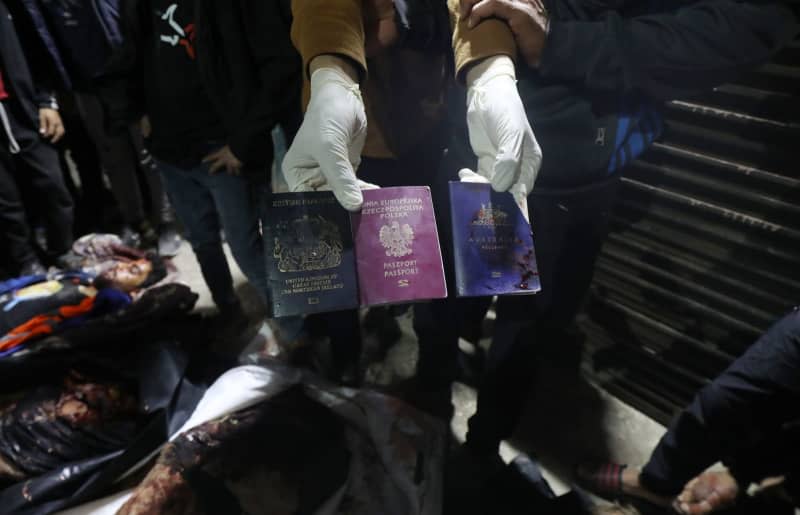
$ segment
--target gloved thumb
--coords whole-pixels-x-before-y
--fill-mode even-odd
[[[518,181],[519,177],[522,158],[522,152],[524,133],[514,131],[506,134],[499,143],[497,156],[493,166],[493,170],[491,182],[494,189],[499,192],[503,192],[507,191]]]
[[[489,180],[485,177],[466,168],[459,170],[458,175],[461,182],[484,183],[489,183]]]
[[[369,190],[380,189],[380,186],[364,181],[360,179],[357,179],[358,185],[361,190]]]
[[[330,152],[332,153],[323,153],[321,157],[320,168],[336,198],[341,205],[348,211],[356,212],[361,209],[363,202],[363,196],[361,192],[361,188],[353,167],[346,155]]]

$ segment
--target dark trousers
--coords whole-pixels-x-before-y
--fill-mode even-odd
[[[224,251],[220,230],[224,230],[232,254],[243,273],[266,303],[267,282],[263,242],[259,230],[260,217],[258,209],[266,193],[266,184],[259,184],[244,175],[236,176],[225,173],[209,174],[209,164],[198,164],[188,169],[157,161],[158,167],[178,218],[184,228],[186,239],[190,242],[215,304],[223,311],[237,305],[239,301],[234,290],[232,276]]]
[[[642,484],[657,493],[670,496],[679,493],[687,482],[720,459],[729,467],[744,490],[750,482],[773,476],[786,475],[796,498],[800,499],[797,488],[800,477],[800,311],[796,310],[779,321],[724,372],[698,393],[692,403],[677,417],[652,454],[641,475]]]
[[[60,112],[65,128],[64,138],[58,144],[60,163],[67,187],[75,202],[75,221],[74,230],[76,234],[86,234],[92,232],[105,232],[106,222],[111,217],[106,214],[108,204],[106,200],[108,196],[103,179],[102,169],[96,148],[81,117],[77,111],[73,94],[64,94],[59,96]],[[74,180],[67,158],[67,149],[76,168],[78,183]]]
[[[605,182],[578,189],[566,190],[535,189],[529,200],[529,212],[533,226],[534,240],[542,290],[534,296],[506,296],[498,298],[495,324],[485,370],[479,387],[477,413],[469,420],[468,442],[479,449],[495,452],[501,440],[511,435],[521,416],[533,381],[537,348],[542,344],[559,345],[574,318],[590,285],[596,260],[607,232],[608,221],[618,188],[618,179],[611,179]],[[418,307],[415,312],[415,329],[420,342],[419,379],[430,387],[444,387],[452,378],[458,346],[459,323],[483,319],[491,302],[490,298],[452,299]]]
[[[103,168],[109,179],[112,191],[122,213],[125,223],[136,226],[147,218],[144,192],[149,194],[151,207],[154,214],[161,215],[164,194],[161,179],[153,167],[145,167],[143,177],[146,190],[140,185],[139,168],[139,159],[143,144],[141,136],[136,129],[120,134],[110,134],[106,129],[104,109],[96,95],[85,93],[75,93],[75,99],[78,110],[95,145]]]
[[[31,241],[31,233],[21,191],[26,191],[29,200],[28,211],[40,217],[45,227],[49,254],[56,256],[65,253],[72,245],[73,201],[64,181],[57,152],[49,143],[43,141],[35,129],[17,120],[15,110],[7,107],[6,111],[11,131],[20,147],[18,154],[10,152],[6,134],[0,131],[0,236],[3,240],[4,255],[12,267],[20,268],[36,258]]]

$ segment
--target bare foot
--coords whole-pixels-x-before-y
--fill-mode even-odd
[[[727,470],[719,472],[705,472],[688,483],[673,505],[677,512],[687,515],[702,515],[709,514],[734,504],[739,492],[739,487],[736,481]]]

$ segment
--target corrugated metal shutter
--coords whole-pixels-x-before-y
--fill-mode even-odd
[[[701,98],[669,104],[665,137],[627,171],[609,237],[597,265],[593,287],[580,321],[588,340],[586,370],[607,390],[663,423],[667,423],[699,387],[719,373],[780,316],[800,301],[800,57],[800,43],[796,43],[779,54],[774,61],[733,84],[722,86]]]

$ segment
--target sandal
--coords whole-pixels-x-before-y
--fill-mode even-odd
[[[576,475],[579,481],[589,490],[601,496],[607,496],[613,499],[636,499],[645,501],[656,506],[665,507],[669,506],[672,502],[671,498],[658,495],[641,486],[631,487],[627,489],[623,489],[623,474],[629,465],[608,462],[599,464],[580,464],[576,469]]]

